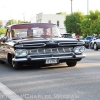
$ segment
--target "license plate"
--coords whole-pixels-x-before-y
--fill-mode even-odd
[[[53,59],[46,59],[46,64],[54,64],[58,62],[59,61],[55,58],[51,58]]]

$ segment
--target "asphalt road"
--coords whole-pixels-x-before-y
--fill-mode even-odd
[[[63,63],[56,66],[52,66],[44,67],[40,69],[35,69],[31,67],[26,68],[19,70],[15,70],[8,65],[6,64],[0,64],[0,100],[100,100],[100,49],[99,51],[89,50],[91,49],[86,49],[85,54],[86,54],[86,58],[82,59],[75,67],[67,67],[67,65]]]

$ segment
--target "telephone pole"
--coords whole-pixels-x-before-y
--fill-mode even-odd
[[[71,1],[71,15],[73,11],[72,10],[72,0]]]
[[[87,0],[87,16],[89,13],[89,0]]]

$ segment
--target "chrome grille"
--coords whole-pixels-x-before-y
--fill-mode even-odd
[[[65,47],[61,48],[63,47],[59,47],[57,48],[45,48],[33,49],[29,50],[29,54],[50,54],[53,53],[51,54],[60,53],[65,53],[73,51],[73,47]]]
[[[43,43],[36,43],[32,44],[23,44],[23,47],[43,47],[47,44]]]
[[[58,52],[58,48],[52,48],[52,53],[57,53]]]

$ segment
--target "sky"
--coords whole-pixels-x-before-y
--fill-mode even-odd
[[[37,14],[43,12],[41,13],[48,14],[54,14],[58,12],[67,12],[65,13],[70,14],[71,12],[71,0],[0,0],[0,20],[7,20],[11,19],[22,20],[30,21],[32,17],[35,17],[36,15]],[[83,14],[87,14],[87,1],[89,2],[88,5],[89,11],[91,10],[96,11],[94,10],[99,10],[100,12],[100,0],[72,0],[72,11],[74,12],[79,11],[85,13]]]

